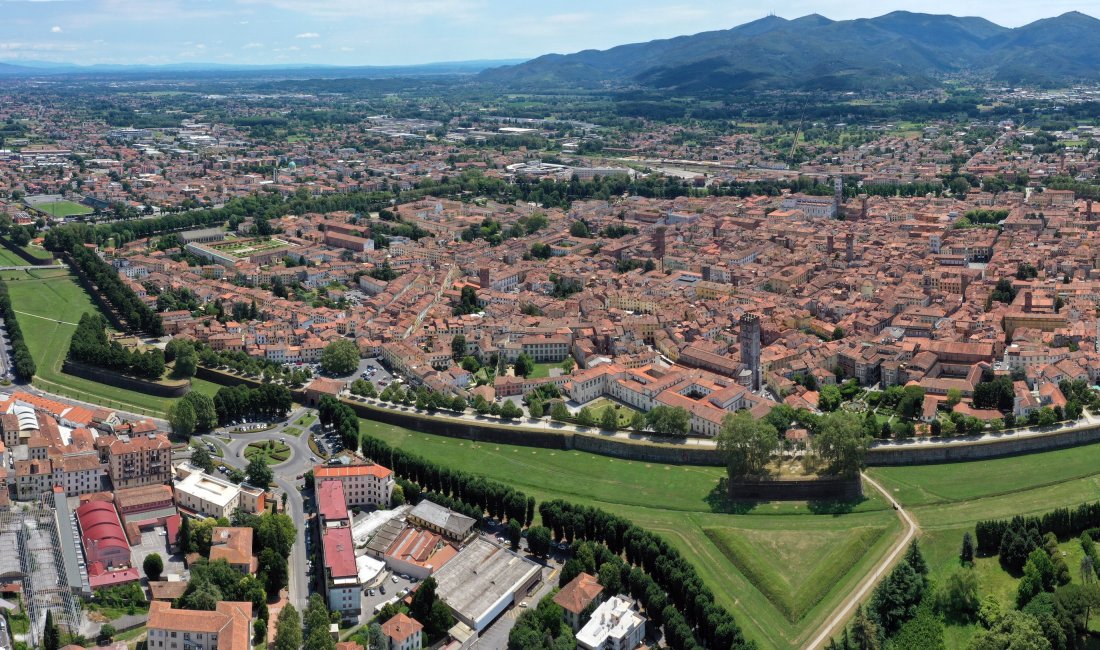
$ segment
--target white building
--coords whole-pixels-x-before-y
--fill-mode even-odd
[[[598,606],[587,623],[577,634],[578,647],[588,650],[632,650],[642,644],[645,632],[645,619],[632,608],[633,602],[619,596],[614,596]]]
[[[227,480],[209,474],[187,463],[183,463],[176,468],[177,475],[173,488],[177,505],[192,512],[209,517],[229,517],[239,508],[249,513],[258,514],[264,509],[264,490],[246,485],[237,485]]]

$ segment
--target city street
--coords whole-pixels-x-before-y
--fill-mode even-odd
[[[308,445],[309,427],[305,428],[299,437],[285,433],[283,429],[294,424],[310,411],[302,407],[292,412],[288,419],[271,430],[251,433],[236,434],[218,430],[200,437],[203,442],[211,442],[224,452],[224,458],[215,458],[234,468],[244,470],[248,463],[243,452],[250,442],[273,440],[285,442],[291,449],[291,456],[287,461],[273,466],[274,482],[280,491],[287,494],[286,512],[297,525],[297,537],[289,559],[289,598],[296,608],[303,610],[309,595],[307,564],[308,560],[305,544],[307,522],[303,495],[298,489],[304,482],[296,477],[312,469],[316,463],[310,460],[313,455]],[[229,444],[224,442],[220,437],[231,437]],[[320,430],[320,424],[314,423],[312,429]]]

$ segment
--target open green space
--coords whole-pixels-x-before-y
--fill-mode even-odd
[[[28,347],[36,362],[37,374],[33,381],[34,385],[49,392],[111,408],[116,408],[148,415],[163,415],[174,399],[151,396],[146,394],[114,387],[69,375],[61,371],[71,337],[82,313],[98,311],[91,298],[66,270],[9,271],[0,275],[8,284],[14,307]],[[219,389],[218,385],[197,379],[192,382],[193,389],[211,396]]]
[[[289,446],[282,442],[272,440],[249,443],[244,451],[244,456],[250,460],[257,457],[261,457],[269,465],[276,465],[286,461],[291,455],[291,450]]]
[[[6,246],[0,246],[0,265],[7,266],[27,266],[27,261],[17,255]]]
[[[993,460],[937,465],[871,468],[867,472],[896,498],[918,522],[922,529],[921,546],[930,567],[932,580],[941,583],[959,566],[959,553],[964,532],[974,533],[974,525],[978,520],[1010,518],[1015,515],[1038,515],[1059,508],[1100,500],[1100,444]],[[1006,608],[1014,603],[1018,579],[1003,571],[997,557],[979,558],[974,562],[982,594],[994,595]],[[947,626],[947,648],[964,648],[977,629],[972,626]],[[1081,551],[1075,539],[1061,544],[1072,575],[1076,580]]]
[[[562,369],[561,363],[534,363],[532,371],[528,377],[531,378],[545,378],[550,376],[550,370],[555,368]]]
[[[617,419],[619,427],[624,428],[629,425],[636,410],[626,405],[615,402],[605,398],[601,398],[587,405],[591,411],[597,422],[600,422],[605,410],[612,409],[616,411]]]
[[[64,200],[55,202],[39,203],[33,207],[52,216],[60,218],[72,216],[79,216],[91,214],[95,211],[84,205],[71,201]]]
[[[361,431],[451,467],[508,483],[541,501],[556,498],[603,508],[668,538],[695,566],[722,606],[728,608],[748,635],[765,648],[787,648],[804,646],[821,624],[864,575],[885,553],[903,529],[891,508],[871,489],[864,501],[842,507],[801,502],[731,503],[718,487],[725,470],[715,467],[679,466],[622,460],[581,452],[483,443],[426,434],[362,419]],[[821,557],[803,557],[796,563],[782,561],[786,541],[811,545]],[[750,567],[766,566],[767,577],[746,574]],[[811,576],[819,583],[805,595],[800,584],[809,589]]]

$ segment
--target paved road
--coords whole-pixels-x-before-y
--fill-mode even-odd
[[[296,477],[313,468],[312,453],[308,444],[309,429],[305,431],[298,437],[283,432],[284,427],[291,426],[309,411],[305,409],[298,409],[292,413],[286,422],[269,431],[237,434],[219,430],[201,437],[203,441],[211,442],[223,450],[224,456],[221,460],[227,465],[244,470],[248,462],[244,455],[244,450],[250,442],[269,440],[282,440],[292,449],[292,455],[288,460],[272,467],[275,477],[274,481],[280,491],[287,494],[286,512],[296,524],[297,537],[289,559],[289,599],[300,611],[304,610],[309,594],[309,579],[307,573],[307,557],[305,543],[307,528],[304,500],[302,494],[296,487],[302,483]],[[229,443],[224,442],[218,437],[232,437]]]
[[[891,550],[860,583],[856,590],[847,597],[825,623],[820,633],[806,646],[808,650],[816,650],[825,646],[829,640],[839,633],[857,607],[869,596],[872,590],[907,549],[919,530],[918,524],[882,486],[864,473],[862,478],[885,497],[895,510],[902,521],[907,527],[905,534],[897,541]]]

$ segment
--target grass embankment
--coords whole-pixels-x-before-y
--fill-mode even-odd
[[[508,483],[541,500],[558,498],[598,507],[625,517],[664,536],[690,559],[715,594],[719,603],[730,610],[744,630],[764,648],[788,648],[803,646],[833,609],[883,555],[902,529],[890,506],[870,491],[863,502],[842,507],[812,506],[804,502],[744,504],[730,503],[717,488],[725,470],[713,467],[679,466],[622,460],[581,452],[481,443],[426,434],[363,419],[361,430],[450,467]],[[799,555],[797,563],[782,559]],[[755,574],[749,567],[766,567]],[[791,551],[787,544],[802,545]]]
[[[974,533],[974,525],[978,520],[1010,518],[1015,515],[1038,515],[1055,509],[1100,500],[1100,444],[1070,449],[976,462],[906,467],[872,468],[868,473],[882,484],[909,512],[922,527],[921,545],[935,581],[941,583],[959,566],[958,557],[964,532]],[[1006,608],[1013,604],[1018,580],[1004,571],[995,557],[977,559],[975,565],[982,593],[995,595]],[[948,648],[964,648],[974,632],[974,626],[948,626],[947,631]],[[1080,549],[1075,539],[1061,544],[1072,575],[1077,579]]]
[[[139,392],[122,389],[62,373],[62,365],[67,353],[71,337],[82,313],[99,311],[91,298],[66,270],[5,271],[0,277],[8,283],[13,304],[28,347],[36,362],[37,372],[32,384],[46,391],[111,408],[116,408],[148,415],[163,416],[174,399],[151,396]],[[195,378],[192,383],[192,389],[212,396],[221,386]]]

